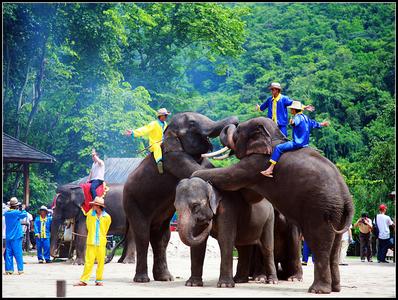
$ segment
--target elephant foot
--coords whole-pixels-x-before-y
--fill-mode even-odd
[[[136,274],[133,280],[134,282],[143,283],[149,282],[150,280],[147,274]]]
[[[75,266],[75,264],[80,265],[84,265],[84,259],[82,258],[76,258],[73,263]]]
[[[235,283],[233,279],[234,278],[223,278],[219,279],[219,280],[217,284],[217,287],[224,288],[224,287],[228,288],[232,288],[235,287]]]
[[[332,292],[340,292],[341,290],[341,285],[339,284],[332,284]]]
[[[301,281],[299,282],[303,281],[302,274],[301,276],[299,275],[291,275],[293,276],[289,276],[287,279],[287,281],[293,281],[291,282],[297,281]]]
[[[309,293],[323,294],[327,294],[331,293],[331,288],[330,284],[314,283],[313,283],[308,290]]]
[[[201,277],[195,277],[191,276],[185,283],[185,286],[189,286],[193,287],[198,286],[202,287],[203,286],[203,282]]]
[[[154,280],[157,281],[174,281],[174,277],[167,271],[166,272],[158,274],[155,274],[154,272]]]
[[[254,280],[258,283],[267,283],[276,284],[278,283],[278,279],[276,275],[273,275],[267,276],[263,274],[259,275],[257,275]]]
[[[233,277],[235,283],[245,283],[249,282],[249,280],[248,276],[241,276],[235,275],[234,278]]]
[[[135,257],[125,257],[124,259],[120,258],[118,261],[118,263],[129,264],[135,264],[136,262]]]

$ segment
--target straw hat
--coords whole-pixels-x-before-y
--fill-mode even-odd
[[[165,108],[160,108],[157,112],[157,116],[160,116],[172,114]]]
[[[21,204],[16,197],[12,197],[8,203],[7,203],[10,207],[14,207],[19,205],[20,204]]]
[[[282,89],[280,84],[276,82],[273,82],[269,87],[269,89],[275,88],[281,90]]]
[[[303,110],[304,108],[305,107],[301,104],[302,103],[298,101],[294,101],[293,100],[292,105],[291,105],[286,108],[290,108],[298,110]]]
[[[91,205],[95,205],[94,204],[104,207],[105,207],[104,200],[102,197],[96,196],[98,197],[95,197],[94,201],[88,203]]]

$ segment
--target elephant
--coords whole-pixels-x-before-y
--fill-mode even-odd
[[[236,282],[248,282],[249,269],[250,245],[259,244],[264,258],[261,271],[255,280],[270,283],[278,283],[273,253],[274,243],[273,237],[274,229],[274,210],[271,204],[265,199],[254,204],[248,204],[239,192],[220,192],[210,184],[199,178],[193,178],[180,180],[176,188],[175,207],[178,214],[178,232],[181,240],[187,245],[191,247],[191,277],[187,280],[185,285],[192,286],[203,286],[202,275],[204,258],[206,250],[206,244],[209,234],[218,240],[221,256],[220,276],[217,287],[234,287]],[[237,247],[239,257],[236,277],[232,278],[233,256],[233,246]]]
[[[328,293],[340,291],[339,254],[342,234],[350,227],[354,212],[354,208],[351,194],[341,174],[335,165],[313,148],[307,147],[284,153],[274,170],[274,178],[268,178],[259,173],[269,165],[270,154],[275,146],[287,140],[273,121],[269,118],[259,117],[242,122],[238,126],[230,125],[225,127],[220,135],[221,142],[233,150],[239,162],[228,167],[203,170],[199,170],[193,173],[191,177],[198,177],[211,182],[217,189],[231,191],[247,188],[257,192],[267,199],[286,217],[299,226],[300,230],[308,243],[316,258],[314,270],[314,280],[307,292],[314,293]]]
[[[274,207],[274,214],[275,218],[274,227],[274,252],[275,266],[277,270],[277,274],[278,280],[299,281],[303,281],[303,272],[301,262],[301,233],[298,226],[289,220]],[[264,259],[260,249],[257,245],[252,247],[250,259],[250,267],[249,278],[255,278],[262,270],[258,268],[264,263]]]
[[[84,195],[83,190],[78,184],[65,184],[57,188],[57,196],[53,216],[53,221],[51,227],[51,243],[50,248],[51,256],[56,257],[58,234],[59,229],[66,219],[75,219],[75,231],[77,234],[75,238],[76,259],[74,263],[79,265],[84,264],[86,241],[87,232],[86,223],[86,218],[80,209],[84,201]],[[122,205],[123,184],[108,184],[109,190],[104,198],[106,207],[105,210],[110,214],[112,221],[108,233],[110,235],[124,235],[126,239],[122,255],[118,262],[121,263],[135,263],[135,241],[132,229],[128,230],[128,226]]]
[[[187,178],[196,170],[206,168],[211,166],[207,158],[202,158],[201,155],[213,149],[208,137],[217,137],[226,125],[239,123],[235,116],[218,121],[214,121],[201,114],[193,112],[183,112],[174,114],[163,134],[163,141],[161,145],[163,157],[163,174],[159,173],[152,153],[148,154],[134,171],[130,173],[124,185],[123,196],[123,205],[129,224],[133,229],[136,242],[137,260],[134,282],[149,282],[147,260],[148,247],[150,242],[154,254],[153,275],[155,281],[170,281],[174,280],[168,269],[166,255],[166,249],[170,236],[169,223],[175,211],[174,204],[175,190],[180,179]]]

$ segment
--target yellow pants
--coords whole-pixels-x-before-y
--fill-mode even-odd
[[[87,245],[86,248],[85,260],[84,269],[83,273],[79,281],[86,282],[86,284],[89,280],[95,260],[97,260],[96,280],[94,281],[98,282],[102,281],[106,252],[106,246],[101,246]]]
[[[156,163],[163,158],[162,157],[162,152],[160,144],[156,144],[152,146],[154,157]]]

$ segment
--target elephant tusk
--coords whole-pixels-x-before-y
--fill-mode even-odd
[[[222,160],[228,158],[230,156],[230,152],[221,156],[214,157],[211,159],[218,160]]]
[[[201,157],[213,157],[223,153],[227,151],[228,150],[230,149],[226,146],[225,147],[217,151],[209,153],[203,154],[202,153]]]

